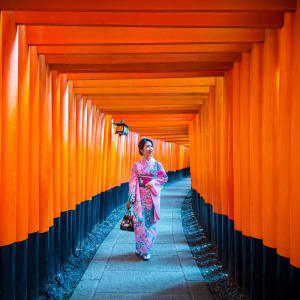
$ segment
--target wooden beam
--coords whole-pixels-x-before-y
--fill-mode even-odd
[[[123,95],[125,94],[114,95],[109,94],[105,95],[89,95],[88,98],[89,100],[93,100],[102,102],[103,101],[111,103],[111,101],[130,102],[130,101],[139,102],[147,101],[152,102],[158,102],[166,100],[171,101],[175,103],[183,100],[188,101],[204,101],[208,99],[208,95],[198,94],[141,94],[143,95],[135,94],[131,94],[127,95],[127,94]]]
[[[100,73],[96,73],[91,72],[87,73],[67,73],[66,75],[68,80],[95,80],[118,79],[127,79],[160,78],[171,78],[204,77],[208,77],[212,76],[216,77],[224,75],[224,71],[208,70],[197,70],[195,71],[167,72],[144,72],[146,73],[140,72],[120,72]]]
[[[42,46],[38,46],[37,50],[39,54],[91,54],[89,55],[98,54],[120,54],[149,53],[188,53],[227,52],[247,52],[251,50],[251,45],[248,43],[211,43],[207,44],[201,43],[195,43],[191,44],[153,44],[149,45],[145,44],[139,45],[125,44],[117,45],[84,45],[86,46],[75,45],[67,46],[69,45]]]
[[[27,41],[29,45],[65,45],[120,44],[140,44],[193,43],[219,43],[254,42],[262,42],[264,39],[264,30],[260,29],[221,28],[155,28],[147,27],[143,28],[135,27],[102,27],[80,26],[35,26],[29,25],[27,28]]]
[[[242,1],[230,0],[212,0],[208,1],[190,0],[183,1],[181,0],[154,0],[150,1],[130,0],[101,1],[97,0],[74,0],[71,2],[68,0],[54,0],[50,1],[30,0],[25,1],[23,0],[2,0],[0,6],[1,9],[8,10],[21,10],[44,11],[172,11],[176,12],[181,11],[264,11],[287,10],[295,10],[297,5],[296,0],[246,0]]]
[[[161,121],[159,120],[170,121],[176,120],[179,121],[190,121],[194,119],[195,117],[194,113],[186,114],[177,113],[171,115],[167,113],[164,115],[158,115],[154,113],[148,115],[148,119],[146,120]],[[133,114],[115,113],[117,114],[112,114],[113,119],[116,120],[122,120],[122,119],[126,121],[141,121],[145,120],[145,118],[144,114],[138,115],[140,114]]]
[[[112,87],[90,88],[74,88],[74,94],[89,95],[113,94],[115,95],[122,94],[209,94],[209,87],[201,87],[203,86],[197,87],[194,86],[190,87],[163,87],[165,86],[157,87],[149,87]]]
[[[153,135],[152,138],[162,139],[166,139],[179,138],[186,138],[189,136],[187,135],[170,134],[171,135]]]
[[[61,72],[59,73],[67,73],[71,71],[84,73],[91,72],[139,72],[143,73],[150,72],[160,73],[164,72],[168,73],[175,72],[183,72],[198,71],[208,70],[225,71],[232,68],[233,64],[232,62],[178,62],[162,62],[160,63],[150,63],[128,64],[106,64],[102,65],[92,64],[87,65],[81,64],[51,64],[50,66],[51,70],[56,70]]]
[[[168,105],[160,106],[151,105],[145,106],[125,106],[127,107],[121,106],[102,106],[96,105],[99,109],[105,113],[110,114],[109,112],[112,111],[121,111],[124,113],[131,113],[135,110],[146,113],[150,113],[154,112],[156,113],[160,112],[171,111],[179,113],[182,113],[186,111],[190,112],[191,111],[196,111],[200,109],[202,105],[186,106],[177,106],[179,105],[172,106]]]
[[[118,54],[96,55],[45,55],[45,62],[48,64],[64,64],[87,65],[103,65],[107,64],[111,65],[118,64],[127,64],[150,63],[185,62],[232,62],[240,60],[240,53],[178,53],[171,53],[169,54]]]
[[[157,126],[161,127],[176,126],[188,126],[188,122],[186,121],[169,121],[168,123],[164,123],[157,121],[154,123],[153,121],[150,125],[150,123],[141,123],[143,122],[138,123],[126,122],[126,124],[130,127],[128,128],[142,127],[140,126],[152,128],[154,125]],[[170,134],[166,136],[171,136]]]
[[[283,26],[283,13],[281,12],[203,12],[95,12],[64,12],[56,11],[55,13],[22,11],[16,11],[16,23],[28,25],[71,25],[116,26],[162,27],[224,27],[257,28],[278,28]]]
[[[200,99],[196,100],[186,100],[184,99],[176,101],[167,99],[158,99],[158,101],[156,101],[144,99],[145,100],[131,100],[127,101],[113,100],[108,101],[106,100],[92,100],[92,103],[98,106],[98,107],[102,107],[104,108],[108,106],[115,107],[119,106],[120,108],[123,107],[136,106],[134,107],[141,106],[145,107],[152,106],[169,106],[173,105],[184,106],[202,105],[205,101]],[[89,97],[88,100],[90,100]]]
[[[163,86],[167,87],[176,86],[176,87],[183,86],[215,86],[215,77],[206,77],[202,78],[174,78],[168,79],[170,78],[162,79],[137,79],[115,80],[73,80],[73,88],[92,87],[110,87],[114,86],[121,87],[136,86],[143,87],[147,86],[151,87]]]
[[[186,114],[191,115],[189,114],[194,114],[198,113],[198,110],[180,110],[182,111],[175,110],[157,111],[156,110],[144,111],[137,109],[135,110],[127,111],[125,112],[121,110],[113,110],[115,111],[110,110],[105,112],[106,114],[111,115],[125,115],[123,114],[130,115],[147,115],[147,117],[154,114],[158,116],[159,114],[162,115],[176,115],[180,113],[181,114]]]

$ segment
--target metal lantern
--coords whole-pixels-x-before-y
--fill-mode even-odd
[[[118,123],[114,123],[112,124],[117,125],[116,130],[116,132],[114,132],[120,136],[124,135],[128,136],[128,125],[125,124],[123,120],[120,120],[122,121]]]

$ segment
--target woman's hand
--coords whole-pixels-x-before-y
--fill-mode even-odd
[[[152,181],[148,182],[149,183],[145,184],[145,188],[146,187],[149,189],[153,187],[152,183],[150,182]]]
[[[131,207],[131,202],[129,200],[126,204],[127,209],[129,210]]]

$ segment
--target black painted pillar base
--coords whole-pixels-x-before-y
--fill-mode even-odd
[[[16,243],[13,243],[13,244],[5,246],[1,246],[0,249],[0,299],[3,300],[14,300],[16,295],[16,275],[15,271],[16,265]]]
[[[39,288],[40,292],[45,293],[47,292],[48,287],[49,257],[49,232],[39,233]]]
[[[17,242],[16,245],[16,275],[16,299],[26,299],[27,295],[27,270],[28,244],[28,240],[24,240],[26,241]]]

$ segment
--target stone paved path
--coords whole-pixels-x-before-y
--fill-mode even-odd
[[[130,300],[134,299],[175,300],[197,299],[202,300],[213,300],[192,256],[182,229],[181,214],[181,207],[183,199],[190,189],[190,178],[184,179],[164,186],[161,196],[161,219],[158,226],[158,235],[152,250],[150,261],[144,261],[135,255],[135,241],[133,232],[120,231],[118,223],[101,245],[82,278],[79,284],[72,295],[71,300]]]

